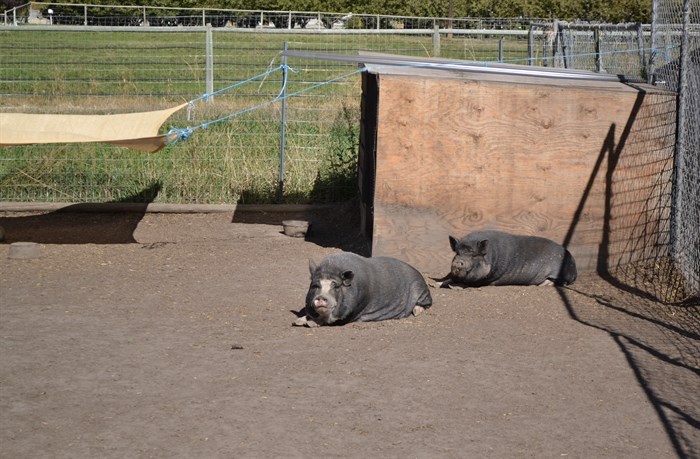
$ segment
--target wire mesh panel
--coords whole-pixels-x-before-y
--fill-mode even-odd
[[[634,199],[646,199],[653,194],[661,197],[666,206],[648,214],[655,217],[648,222],[643,215],[629,216],[639,219],[633,224],[643,229],[635,241],[615,242],[628,247],[618,249],[626,254],[611,270],[620,276],[620,281],[666,302],[683,301],[700,293],[700,153],[698,149],[700,144],[700,104],[700,8],[697,1],[656,0],[654,6],[654,22],[649,30],[638,24],[533,23],[530,36],[531,62],[537,64],[618,74],[629,80],[648,81],[679,94],[678,101],[677,125],[672,126],[673,137],[669,136],[668,126],[661,125],[649,130],[649,135],[659,136],[659,145],[667,144],[670,138],[676,146],[674,158],[654,159],[648,156],[651,152],[634,156],[636,160],[652,162],[635,166],[640,172],[654,162],[663,161],[664,166],[661,174],[653,176],[654,184],[643,185],[645,176],[636,176],[630,190],[618,195],[615,204],[624,212],[624,196]],[[650,127],[668,117],[658,113],[643,124]],[[621,175],[629,172],[625,169],[620,169]]]
[[[671,221],[672,229],[672,252],[689,286],[696,294],[700,294],[700,122],[700,29],[700,6],[697,1],[687,0],[683,1],[655,0],[654,5],[654,55],[652,80],[659,85],[678,91],[678,118],[675,167],[673,181],[673,201]]]
[[[639,24],[570,23],[558,21],[551,23],[532,23],[531,31],[542,32],[536,35],[531,33],[530,44],[533,63],[540,65],[583,70],[622,75],[629,79],[645,80],[648,72],[649,49],[651,36],[649,28]]]
[[[352,65],[322,61],[290,62],[284,123],[285,138],[282,146],[282,102],[278,98],[283,87],[282,52],[285,46],[291,49],[353,54],[368,51],[431,57],[439,55],[463,59],[494,60],[524,57],[527,49],[521,36],[480,34],[463,31],[449,33],[432,30],[291,30],[220,27],[96,27],[36,26],[6,28],[0,32],[0,110],[7,112],[88,114],[124,113],[167,108],[208,95],[170,118],[163,130],[206,126],[187,139],[151,156],[104,144],[44,145],[5,148],[0,159],[0,201],[87,201],[138,200],[141,190],[159,188],[158,202],[270,202],[281,198],[288,203],[345,199],[356,193],[355,169],[359,126],[360,77]],[[149,20],[150,9],[139,13]],[[281,184],[285,195],[278,196]]]

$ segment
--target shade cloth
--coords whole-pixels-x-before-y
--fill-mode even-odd
[[[156,152],[168,144],[167,134],[158,135],[161,125],[174,113],[188,105],[184,103],[175,107],[156,111],[119,114],[99,115],[0,113],[0,146],[12,146],[33,144],[98,142],[113,144],[148,152]]]

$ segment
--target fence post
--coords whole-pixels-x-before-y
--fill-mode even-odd
[[[87,6],[88,5],[84,5],[84,25],[86,26],[88,25]]]
[[[638,48],[640,63],[640,72],[646,72],[646,60],[645,56],[643,30],[642,23],[636,23],[637,36]],[[644,76],[643,74],[639,76]]]
[[[533,49],[534,51],[534,28],[532,23],[530,23],[530,27],[528,31],[528,65],[533,66],[531,65],[534,65],[533,59],[534,59],[533,53],[534,55]]]
[[[561,28],[560,24],[558,20],[553,20],[553,33],[552,56],[552,67],[558,67],[557,62],[557,57],[561,40],[563,39],[563,35],[561,32]]]
[[[502,37],[499,39],[498,46],[498,62],[503,62],[503,43],[504,37]]]
[[[214,71],[213,38],[212,28],[211,24],[206,25],[205,40],[205,64],[206,94],[212,94],[214,90]],[[213,97],[210,96],[206,98],[207,103],[212,102]]]
[[[652,84],[654,83],[655,64],[656,50],[656,39],[657,29],[656,24],[657,20],[657,9],[658,7],[657,0],[653,0],[652,3],[651,35],[650,46],[650,53],[647,70],[647,83]]]
[[[543,48],[543,52],[542,63],[544,67],[549,67],[549,55],[548,50],[553,42],[553,34],[552,30],[545,27],[544,30]],[[554,50],[552,45],[552,55],[554,54]],[[553,58],[552,60],[552,67],[553,65]]]
[[[439,57],[441,52],[440,47],[441,44],[440,41],[439,25],[436,23],[434,24],[433,39],[433,53],[434,57]]]
[[[600,32],[600,28],[597,26],[595,26],[593,31],[594,35],[595,57],[595,71],[601,74],[602,70],[602,61]]]
[[[284,194],[285,170],[286,129],[287,113],[287,90],[288,70],[287,65],[288,59],[286,55],[288,48],[288,42],[285,41],[283,49],[282,62],[283,77],[282,84],[283,86],[280,94],[281,100],[281,121],[280,132],[279,177],[277,195],[277,201],[282,203]]]

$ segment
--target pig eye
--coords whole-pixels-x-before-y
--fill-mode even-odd
[[[331,282],[331,286],[333,289],[337,289],[340,288],[340,284],[336,283],[338,282],[333,281]]]
[[[311,283],[311,284],[310,288],[315,289],[321,288],[320,287],[320,285],[318,283],[315,282]]]

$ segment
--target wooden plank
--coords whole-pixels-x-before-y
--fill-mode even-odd
[[[610,157],[616,158],[615,167],[625,163],[620,161],[633,146],[638,161],[642,150],[656,142],[660,157],[669,158],[669,145],[648,133],[649,126],[634,127],[630,119],[660,109],[668,119],[670,94],[656,94],[656,104],[643,104],[649,95],[623,84],[605,82],[604,91],[597,85],[553,84],[553,79],[541,79],[537,85],[531,77],[526,83],[480,80],[472,77],[430,78],[423,70],[418,77],[407,75],[379,75],[380,87],[377,135],[376,184],[374,200],[373,254],[396,256],[427,272],[446,272],[452,257],[447,240],[449,233],[459,236],[473,230],[485,228],[501,229],[522,234],[538,234],[568,245],[582,271],[596,269],[605,226],[609,239],[611,226],[610,197],[615,175],[606,176],[611,169]],[[647,158],[649,177],[655,176],[668,165],[662,161],[655,163]]]

